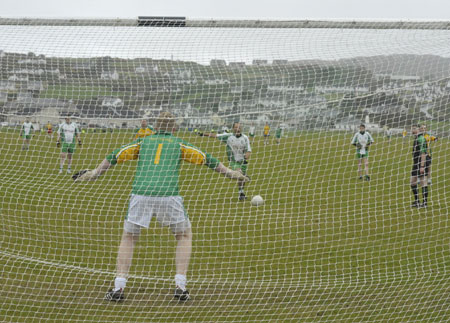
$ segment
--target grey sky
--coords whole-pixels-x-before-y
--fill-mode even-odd
[[[168,58],[177,60],[194,61],[207,65],[211,59],[224,59],[228,61],[244,61],[249,64],[253,59],[286,59],[290,60],[313,59],[329,60],[359,56],[371,56],[389,54],[430,54],[450,57],[450,32],[439,30],[402,30],[306,29],[302,30],[290,29],[248,29],[234,28],[230,29],[216,28],[212,29],[202,28],[187,29],[183,28],[163,28],[68,26],[1,26],[0,31],[0,49],[10,52],[32,52],[49,56],[64,57],[84,57],[109,56],[127,58],[150,57],[157,59]]]
[[[183,16],[190,18],[239,18],[262,19],[266,18],[295,19],[301,20],[308,19],[334,18],[339,19],[385,19],[416,20],[450,20],[450,2],[446,0],[292,0],[230,0],[224,1],[204,0],[50,0],[1,0],[1,17],[97,17],[120,18],[132,18],[142,15],[168,16],[172,15]]]
[[[211,29],[148,28],[96,27],[59,27],[37,26],[32,28],[24,26],[1,26],[0,31],[0,50],[25,53],[32,52],[49,56],[80,57],[110,56],[127,58],[146,57],[193,61],[207,65],[211,59],[224,59],[228,62],[241,61],[248,63],[255,59],[286,59],[290,60],[313,59],[329,60],[359,56],[371,56],[389,54],[431,54],[450,57],[450,31],[398,30],[307,29],[299,30],[292,29],[252,30],[231,29],[225,31],[221,28]],[[450,4],[443,0],[428,0],[426,5],[424,0],[308,0],[254,0],[250,1],[240,0],[217,1],[209,0],[168,0],[164,1],[136,0],[2,0],[1,17],[106,18],[135,18],[140,15],[164,16],[184,16],[188,18],[259,19],[289,19],[293,20],[316,19],[399,20],[450,20]]]

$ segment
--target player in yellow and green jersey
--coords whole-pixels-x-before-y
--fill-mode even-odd
[[[264,143],[266,145],[268,141],[270,134],[270,127],[268,123],[266,123],[264,127],[263,133]]]
[[[48,137],[50,137],[51,139],[53,131],[53,126],[50,122],[49,120],[46,127],[47,127],[47,133]]]
[[[135,132],[134,139],[143,138],[147,136],[151,135],[155,133],[155,130],[150,126],[148,126],[148,123],[146,119],[143,119],[141,122],[141,127]]]
[[[428,171],[427,180],[429,186],[431,183],[431,167],[432,159],[431,146],[431,142],[434,142],[438,140],[438,137],[428,134],[427,131],[426,125],[422,124],[421,127],[420,131],[422,132],[427,144],[428,153],[427,154],[427,159]]]
[[[244,181],[250,180],[239,171],[234,171],[224,166],[219,160],[195,147],[187,142],[173,135],[175,128],[175,117],[167,112],[163,112],[158,118],[156,125],[156,131],[153,135],[138,139],[114,151],[94,170],[79,172],[73,176],[75,181],[83,181],[94,180],[113,166],[131,160],[138,160],[129,203],[128,213],[124,222],[124,229],[119,249],[114,287],[106,293],[106,299],[113,301],[121,301],[125,298],[123,291],[125,287],[133,255],[133,249],[138,239],[142,228],[148,228],[151,219],[154,215],[159,223],[170,228],[177,241],[175,257],[176,270],[175,281],[175,298],[183,302],[191,298],[186,287],[187,279],[186,277],[192,249],[192,239],[191,224],[183,204],[183,200],[179,193],[179,171],[182,160],[198,165],[204,165],[229,178]]]

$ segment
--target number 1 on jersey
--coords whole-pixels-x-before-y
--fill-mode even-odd
[[[163,146],[163,144],[159,144],[157,149],[155,157],[154,164],[159,164],[162,150]]]

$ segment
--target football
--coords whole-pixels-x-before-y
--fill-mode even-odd
[[[251,204],[255,206],[259,206],[263,204],[264,202],[263,198],[259,195],[255,195],[251,200]]]

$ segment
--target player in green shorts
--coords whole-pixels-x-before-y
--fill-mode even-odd
[[[76,147],[75,140],[77,140],[80,147],[82,144],[79,129],[75,122],[71,122],[70,117],[66,117],[65,122],[60,125],[57,134],[57,146],[61,147],[60,166],[59,174],[63,173],[63,168],[66,158],[68,162],[68,168],[67,172],[71,173],[72,156],[75,152]]]
[[[354,135],[353,140],[352,138],[351,144],[357,147],[356,155],[358,160],[358,171],[359,179],[362,180],[363,178],[362,168],[362,164],[364,161],[364,178],[366,181],[370,181],[369,171],[368,158],[368,148],[374,141],[371,135],[366,130],[364,124],[360,124],[360,131]]]
[[[249,129],[249,139],[252,144],[253,144],[255,136],[255,133],[256,127],[252,124]]]
[[[282,135],[282,130],[281,126],[278,126],[275,132],[275,137],[277,145],[278,144],[280,144],[280,142]]]
[[[34,131],[34,127],[29,118],[27,117],[25,122],[23,123],[20,134],[23,139],[22,151],[23,150],[27,150],[29,149],[30,141],[33,135]]]
[[[229,178],[245,182],[250,180],[239,171],[234,171],[224,166],[219,160],[171,134],[176,130],[175,117],[166,111],[159,116],[155,127],[157,131],[153,135],[138,139],[129,144],[117,149],[107,156],[95,170],[77,172],[73,177],[76,182],[94,180],[113,166],[131,160],[138,160],[137,168],[134,177],[128,211],[124,224],[124,230],[119,248],[114,287],[107,292],[105,299],[118,302],[124,300],[124,291],[133,257],[133,250],[138,239],[142,228],[148,228],[151,219],[154,215],[159,223],[170,228],[177,241],[175,256],[176,271],[175,280],[176,287],[174,297],[180,301],[187,301],[190,297],[189,292],[186,288],[187,281],[186,277],[192,249],[192,237],[191,224],[183,205],[183,201],[179,193],[179,171],[182,160],[198,165],[204,165]]]
[[[235,122],[232,129],[233,133],[224,133],[220,134],[206,133],[199,133],[199,135],[204,136],[216,138],[223,142],[227,144],[227,153],[228,159],[230,163],[230,167],[234,170],[240,170],[243,174],[247,174],[248,161],[250,157],[251,153],[250,141],[246,135],[242,134],[241,126],[239,122]],[[238,181],[239,197],[238,197],[240,201],[244,201],[246,197],[244,190],[245,182]]]

